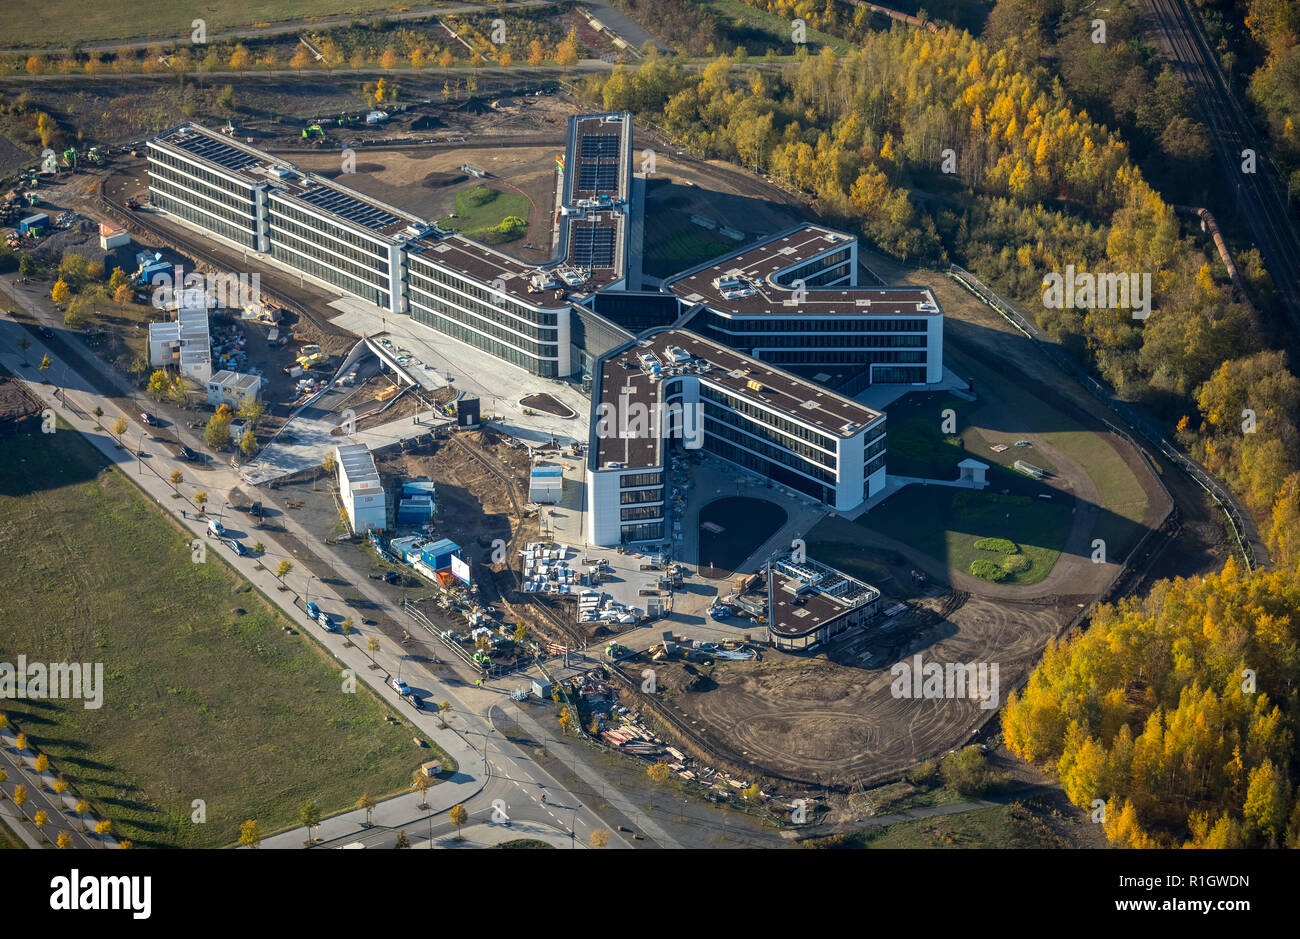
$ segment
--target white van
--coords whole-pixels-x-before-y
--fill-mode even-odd
[[[217,519],[209,519],[207,529],[208,534],[217,537],[222,537],[225,533],[224,525]]]

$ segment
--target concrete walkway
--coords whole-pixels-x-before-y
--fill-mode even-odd
[[[420,840],[412,839],[412,848],[435,849],[491,848],[506,842],[524,839],[540,840],[557,848],[588,848],[589,844],[567,833],[541,823],[515,820],[510,825],[478,824],[463,828],[459,838],[454,834]]]

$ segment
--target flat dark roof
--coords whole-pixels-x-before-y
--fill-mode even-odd
[[[807,565],[823,575],[825,580],[799,593],[797,589],[805,585],[803,581],[787,576],[775,565],[770,573],[769,610],[770,629],[782,635],[794,637],[809,634],[840,617],[880,597],[879,590],[836,569],[810,559]],[[823,591],[824,587],[846,586],[840,599]]]
[[[601,364],[600,395],[593,403],[608,402],[615,405],[625,396],[629,404],[640,403],[649,409],[662,398],[662,381],[652,381],[650,373],[643,368],[640,356],[650,353],[657,358],[665,381],[673,378],[674,359],[668,348],[685,352],[691,359],[708,363],[708,371],[685,371],[709,384],[811,426],[832,437],[847,438],[884,417],[882,413],[763,362],[682,329],[669,329],[645,335],[636,343],[606,357]],[[597,470],[611,462],[617,462],[628,468],[660,465],[660,439],[653,433],[647,438],[597,435]],[[751,381],[761,386],[758,391],[750,386]]]
[[[351,226],[364,229],[389,242],[410,227],[422,230],[429,228],[429,223],[415,215],[302,169],[290,162],[193,123],[186,123],[164,132],[152,140],[181,151],[187,156],[255,185],[270,184],[287,198],[301,202],[308,208]]]
[[[854,237],[819,225],[805,224],[668,279],[663,287],[688,302],[704,304],[720,313],[742,315],[771,314],[775,315],[856,316],[940,315],[941,311],[932,292],[928,288],[831,286],[807,288],[803,300],[793,305],[791,287],[774,282],[774,275],[795,267],[836,248],[852,246]],[[715,283],[720,280],[741,281],[736,290]]]

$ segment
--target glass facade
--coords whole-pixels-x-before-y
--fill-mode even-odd
[[[256,249],[256,238],[252,230],[246,226],[240,226],[214,218],[213,216],[173,197],[151,184],[150,188],[152,204],[160,210],[183,219],[243,246]]]

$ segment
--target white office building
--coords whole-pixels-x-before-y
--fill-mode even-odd
[[[602,546],[658,542],[666,539],[666,470],[670,448],[700,449],[840,511],[850,511],[883,489],[885,482],[885,415],[825,388],[680,328],[652,332],[599,361],[595,378],[587,476],[589,500],[588,541]]]

